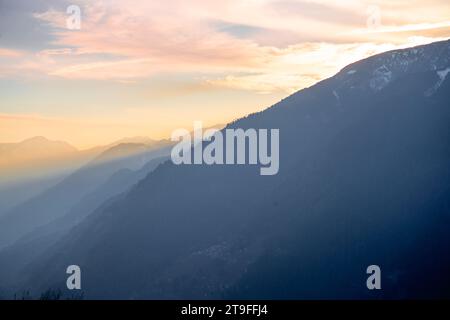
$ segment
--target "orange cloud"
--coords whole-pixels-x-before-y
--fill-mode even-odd
[[[131,83],[158,73],[198,73],[211,75],[207,81],[209,85],[236,88],[263,93],[275,91],[289,92],[310,84],[316,79],[328,76],[337,71],[346,63],[386,49],[390,49],[434,41],[449,35],[450,23],[450,10],[445,0],[428,1],[420,0],[390,2],[386,0],[371,1],[361,0],[328,1],[320,0],[299,1],[237,0],[218,1],[196,0],[187,2],[179,0],[155,1],[130,0],[125,2],[116,0],[90,1],[73,1],[81,6],[81,30],[68,30],[66,26],[67,12],[52,9],[46,12],[35,13],[34,17],[52,26],[57,49],[47,49],[37,53],[30,53],[15,65],[5,64],[0,72],[9,75],[20,73],[24,76],[44,74],[50,76],[72,79],[114,80],[124,83]],[[375,30],[367,26],[371,5],[379,8],[380,24]],[[287,33],[286,44],[280,45],[278,39]],[[218,22],[225,23],[229,28],[217,27]]]
[[[16,58],[19,57],[23,56],[25,54],[23,51],[15,50],[4,48],[0,48],[0,57]]]

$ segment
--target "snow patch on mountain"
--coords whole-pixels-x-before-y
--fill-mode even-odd
[[[450,67],[448,68],[444,69],[446,70],[437,71],[437,75],[439,76],[441,82],[445,81],[445,80],[447,76],[450,71]]]
[[[335,91],[337,90],[333,90],[332,92],[334,96],[336,99],[338,105],[340,105],[340,98],[337,92]]]
[[[439,79],[438,80],[434,85],[434,86],[429,89],[425,92],[425,96],[427,96],[428,97],[433,95],[440,87],[445,80],[447,76],[450,71],[450,67],[447,68],[442,70],[438,70],[436,73]]]
[[[447,69],[450,64],[450,40],[437,43],[406,49],[400,49],[370,57],[345,67],[337,76],[338,83],[337,87],[341,93],[341,101],[345,92],[351,91],[354,95],[356,90],[378,92],[385,88],[396,80],[407,74],[426,72],[438,72],[439,79],[447,77],[448,71]],[[438,84],[440,85],[445,79]]]
[[[370,81],[370,88],[375,91],[378,91],[382,89],[387,86],[392,79],[392,72],[384,65],[382,65],[382,66],[374,70],[373,75],[374,76]]]

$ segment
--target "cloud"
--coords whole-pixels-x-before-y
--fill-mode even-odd
[[[435,0],[431,2],[415,0],[390,2],[385,0],[371,1],[360,0],[326,1],[320,0],[296,1],[242,0],[211,1],[203,0],[184,1],[178,0],[159,1],[117,0],[89,1],[73,1],[81,7],[82,30],[70,30],[66,28],[67,13],[63,10],[53,8],[33,14],[34,18],[52,28],[52,47],[36,52],[30,52],[14,65],[5,64],[0,72],[4,75],[20,74],[24,76],[36,76],[43,75],[71,79],[89,79],[130,83],[161,73],[198,73],[210,75],[206,81],[209,86],[227,87],[265,93],[276,91],[291,92],[321,78],[331,75],[345,64],[383,50],[410,45],[415,35],[414,45],[421,39],[425,42],[442,37],[448,30],[450,13],[445,1]],[[381,25],[375,30],[367,28],[368,9],[371,4],[380,7]]]
[[[363,35],[376,33],[380,34],[385,33],[397,33],[404,32],[425,31],[439,29],[447,29],[447,34],[450,28],[450,19],[449,21],[445,21],[433,23],[425,23],[411,24],[396,26],[387,26],[381,25],[375,28],[364,28],[352,30],[347,34],[363,34]]]
[[[78,64],[60,68],[50,72],[49,75],[75,79],[81,79],[86,78],[100,80],[107,79],[114,79],[120,81],[126,81],[126,79],[134,79],[149,76],[151,73],[153,64],[151,59],[125,59],[127,60],[113,61],[107,61]]]
[[[4,48],[0,48],[0,57],[15,58],[23,56],[25,53],[22,51],[10,49]]]
[[[225,76],[208,80],[207,83],[214,86],[252,91],[262,94],[269,94],[275,92],[282,92],[286,94],[290,94],[302,88],[308,87],[325,78],[333,76],[340,69],[353,62],[375,54],[390,50],[402,48],[411,45],[429,42],[435,39],[415,37],[417,38],[410,38],[406,44],[397,45],[388,43],[382,44],[371,43],[343,44],[315,43],[306,43],[290,46],[286,48],[276,50],[271,57],[265,66],[259,68],[257,73],[241,73],[229,74]]]
[[[277,101],[288,94],[331,76],[347,64],[380,52],[449,38],[450,7],[447,0],[299,0],[224,0],[220,1],[202,0],[95,0],[15,0],[0,10],[0,29],[11,31],[1,35],[0,62],[0,79],[10,90],[5,90],[0,108],[5,112],[22,111],[24,115],[0,115],[0,137],[5,141],[15,141],[36,135],[67,140],[79,146],[105,143],[124,136],[147,135],[166,138],[174,126],[188,126],[193,120],[202,119],[210,124],[227,121],[258,110]],[[66,6],[75,4],[81,7],[81,30],[68,30],[66,24]],[[380,10],[379,23],[374,29],[367,25],[374,6]]]

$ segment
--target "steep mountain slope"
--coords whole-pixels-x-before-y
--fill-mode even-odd
[[[450,82],[445,71],[450,67],[450,40],[424,46],[381,54],[350,65],[333,77],[296,93],[268,109],[230,124],[229,128],[280,128],[280,172],[274,176],[260,176],[258,166],[162,165],[124,195],[97,210],[48,251],[21,272],[20,286],[40,293],[52,286],[64,288],[67,265],[78,264],[83,271],[83,289],[87,298],[360,298],[449,297],[450,238],[448,231],[450,216]],[[383,278],[382,291],[368,291],[366,287],[366,267],[372,264],[381,265]]]
[[[28,180],[15,183],[10,182],[5,184],[0,184],[0,217],[6,213],[14,207],[40,194],[44,190],[48,189],[64,179],[65,175],[61,174],[51,175],[46,177],[42,177],[35,179],[32,178]]]

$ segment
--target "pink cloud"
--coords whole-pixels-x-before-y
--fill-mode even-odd
[[[18,50],[9,49],[5,48],[0,48],[0,57],[12,58],[16,58],[21,57],[26,54],[25,53],[25,52]]]
[[[431,23],[424,22],[421,14],[414,9],[405,10],[406,2],[393,6],[385,0],[378,2],[386,17],[385,22],[394,23],[396,17],[404,26],[383,26],[385,33],[372,33],[369,38],[362,30],[366,27],[367,1],[348,0],[342,1],[284,1],[289,5],[280,10],[280,2],[265,0],[236,0],[214,1],[201,0],[185,1],[178,0],[158,1],[119,0],[89,1],[75,1],[82,9],[82,30],[67,30],[66,25],[67,13],[53,10],[35,14],[35,18],[45,21],[54,27],[55,43],[59,48],[43,50],[37,54],[30,54],[15,67],[7,67],[10,73],[19,70],[72,79],[91,79],[129,82],[163,72],[183,72],[212,74],[210,84],[235,87],[262,92],[277,90],[291,91],[305,84],[307,79],[314,79],[326,76],[342,67],[342,61],[351,61],[384,48],[409,45],[412,33],[390,31],[402,30],[415,31],[411,26],[428,26],[419,31],[432,33],[449,10],[428,17]],[[232,26],[248,25],[267,32],[244,37],[221,31],[211,21],[224,21]],[[318,19],[313,15],[314,11],[299,12],[302,6],[322,7],[331,18],[333,12],[351,17],[352,23],[342,23],[340,19]],[[288,34],[284,41],[299,41],[288,45],[277,45],[282,34]],[[445,2],[435,0],[433,7],[443,8]],[[344,54],[344,58],[336,59],[335,52]],[[242,76],[242,73],[253,73],[261,76]],[[353,27],[359,20],[361,28]],[[417,5],[422,10],[426,10],[424,5]],[[424,4],[424,1],[413,0],[419,4]],[[315,70],[310,70],[312,64],[316,65]],[[313,77],[304,77],[305,73]]]

